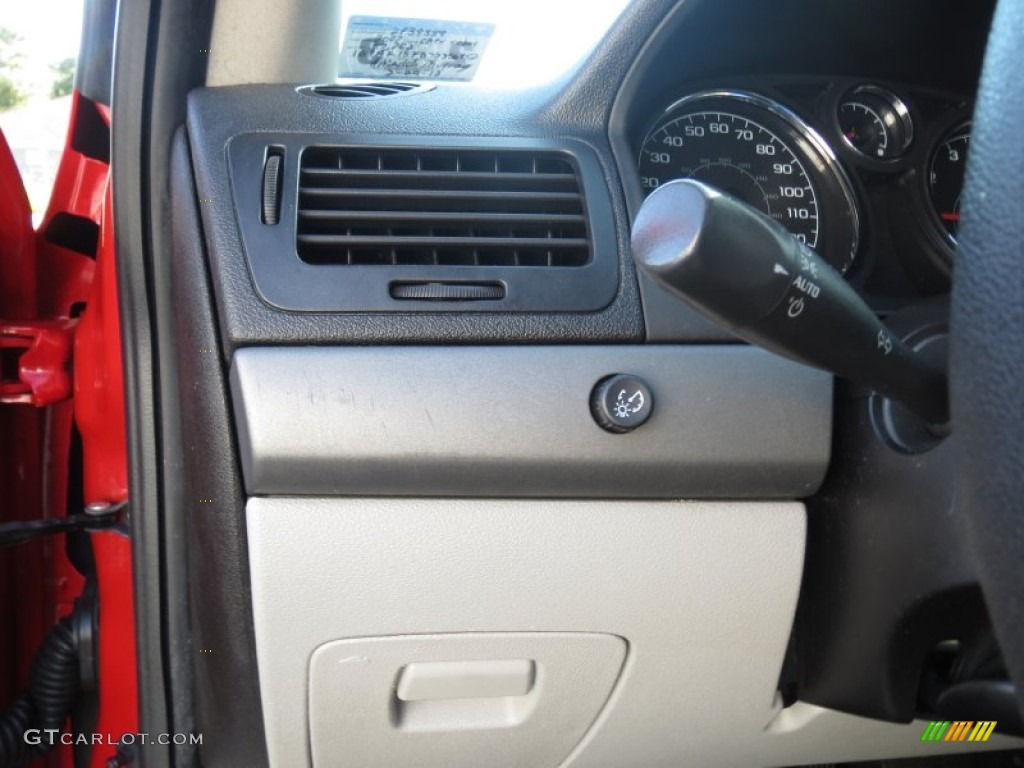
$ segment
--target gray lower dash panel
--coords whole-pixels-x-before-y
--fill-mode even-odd
[[[453,347],[335,347],[245,348],[234,353],[231,382],[246,489],[250,494],[668,498],[796,498],[811,494],[822,481],[831,450],[832,378],[825,374],[746,346],[647,346]],[[646,425],[628,434],[610,434],[595,424],[588,401],[596,382],[614,373],[631,373],[645,380],[653,394],[654,412]]]

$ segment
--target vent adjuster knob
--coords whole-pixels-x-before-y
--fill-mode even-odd
[[[267,156],[264,168],[262,191],[262,223],[269,225],[275,225],[279,223],[280,205],[280,181],[283,156],[279,153],[271,153]]]

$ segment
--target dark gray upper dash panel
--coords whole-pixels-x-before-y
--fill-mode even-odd
[[[629,221],[608,137],[608,114],[627,67],[675,3],[656,0],[631,5],[606,37],[576,71],[546,86],[522,91],[490,90],[445,86],[401,98],[339,101],[298,92],[294,86],[274,85],[199,89],[190,95],[187,127],[207,250],[221,327],[225,357],[238,346],[271,343],[478,343],[639,342],[644,338],[643,312],[629,248]],[[398,139],[423,145],[440,136],[449,141],[461,137],[478,142],[482,138],[570,141],[592,152],[598,179],[607,185],[612,219],[610,251],[619,253],[617,290],[610,302],[599,311],[375,313],[288,312],[274,307],[259,298],[248,267],[236,218],[229,178],[228,148],[235,137],[251,133],[320,135],[325,141]]]
[[[238,345],[265,343],[523,342],[564,341],[642,341],[643,327],[636,280],[631,259],[622,258],[618,267],[618,291],[602,311],[583,313],[430,313],[291,313],[272,308],[258,296],[246,261],[229,180],[228,145],[236,136],[258,133],[322,135],[322,143],[343,141],[351,145],[391,136],[414,136],[417,144],[428,147],[433,137],[474,136],[466,129],[481,121],[479,134],[538,137],[540,122],[499,108],[506,100],[466,90],[440,88],[400,99],[365,100],[354,104],[305,95],[288,86],[242,86],[194,92],[190,97],[188,130],[215,292],[227,352]],[[590,144],[611,198],[615,242],[608,249],[628,255],[628,226],[619,184],[604,135],[581,126],[566,127],[548,132],[549,138],[564,133]],[[295,258],[293,253],[283,253],[282,258]]]

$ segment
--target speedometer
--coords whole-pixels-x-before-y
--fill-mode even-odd
[[[639,167],[642,187],[648,192],[673,179],[695,178],[741,200],[775,220],[825,258],[840,272],[845,272],[852,263],[857,249],[858,223],[857,211],[848,180],[825,142],[793,114],[777,103],[751,93],[709,92],[688,97],[672,105],[649,132],[640,150]]]
[[[816,191],[803,164],[792,149],[769,129],[743,116],[724,111],[698,111],[685,114],[659,126],[645,143],[641,162],[641,184],[650,191],[666,181],[682,177],[700,180],[740,199],[783,224],[801,241],[815,249],[819,239],[819,205]]]

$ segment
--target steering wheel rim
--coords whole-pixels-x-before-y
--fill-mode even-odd
[[[984,594],[1010,675],[1016,686],[1019,707],[1024,714],[1024,80],[1024,0],[1000,0],[995,12],[977,98],[962,206],[964,216],[955,268],[951,320],[950,390],[954,437],[959,456],[958,510],[965,516]]]

